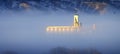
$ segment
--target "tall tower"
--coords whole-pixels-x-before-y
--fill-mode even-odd
[[[75,27],[79,27],[80,26],[79,21],[78,17],[79,19],[78,10],[79,9],[75,8],[74,20],[73,25]]]
[[[79,19],[77,18],[79,18],[78,14],[75,14],[74,17],[74,23],[73,21],[74,25],[72,26],[77,27],[79,26]]]

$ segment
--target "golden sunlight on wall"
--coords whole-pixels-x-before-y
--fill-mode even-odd
[[[48,26],[46,29],[47,32],[68,32],[79,31],[80,26],[78,18],[78,15],[76,14],[75,13],[74,18],[73,25],[71,26]]]

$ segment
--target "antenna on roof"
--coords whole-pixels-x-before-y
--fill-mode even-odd
[[[75,8],[75,14],[78,14],[78,8]]]
[[[74,14],[77,15],[78,15],[78,13],[79,9],[77,8],[74,9]]]

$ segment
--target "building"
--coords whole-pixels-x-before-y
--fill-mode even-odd
[[[79,22],[79,15],[78,14],[74,14],[74,16],[73,25],[71,26],[48,26],[46,29],[47,32],[72,32],[79,31],[81,26],[81,24]]]

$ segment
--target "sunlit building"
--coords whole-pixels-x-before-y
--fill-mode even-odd
[[[79,15],[77,14],[74,15],[73,25],[71,26],[48,26],[46,29],[47,32],[69,32],[80,31],[80,28],[81,26],[79,22]]]

